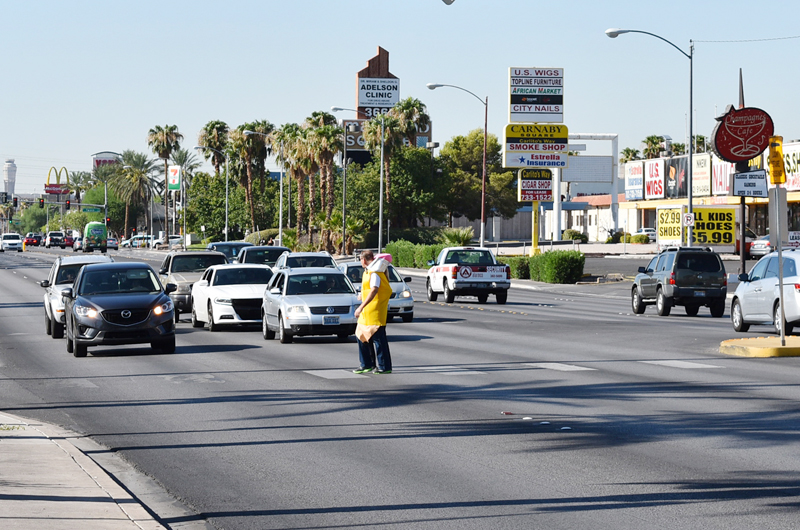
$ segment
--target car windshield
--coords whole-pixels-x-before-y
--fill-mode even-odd
[[[681,253],[678,259],[677,267],[680,269],[687,269],[696,272],[719,272],[721,269],[721,264],[716,255],[708,253]]]
[[[323,267],[335,267],[335,264],[330,256],[288,256],[286,260],[286,266],[292,268]]]
[[[20,236],[16,234],[6,234],[4,235],[3,236],[3,240],[19,240],[20,238]]]
[[[214,254],[210,254],[205,256],[175,256],[173,259],[172,272],[202,272],[211,266],[225,263],[225,258],[222,256]]]
[[[343,274],[316,274],[312,275],[293,275],[288,278],[288,284],[286,288],[286,295],[292,295],[325,294],[354,294],[352,287],[346,280]]]
[[[240,245],[222,244],[217,245],[213,245],[210,249],[216,251],[221,252],[229,259],[235,258],[241,248],[249,245]]]
[[[213,286],[247,284],[267,284],[274,273],[270,269],[264,268],[259,268],[241,267],[243,268],[219,269],[216,273],[213,282]]]
[[[160,285],[154,274],[148,269],[137,268],[133,269],[123,269],[90,271],[83,275],[77,294],[84,296],[100,294],[111,294],[150,293],[160,291]]]
[[[453,250],[448,252],[445,262],[446,264],[473,265],[494,265],[494,262],[489,251],[483,250]]]
[[[268,249],[248,249],[245,254],[244,263],[252,263],[259,264],[274,265],[279,257],[286,250],[282,248],[272,248]]]

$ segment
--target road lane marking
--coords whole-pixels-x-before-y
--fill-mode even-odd
[[[670,367],[686,369],[699,369],[724,368],[720,366],[706,364],[681,361],[668,360],[666,361],[638,361],[646,364],[651,364]]]
[[[593,371],[597,369],[593,368],[561,363],[542,362],[544,363],[525,363],[529,366],[546,369],[561,371]]]
[[[461,368],[454,366],[421,366],[419,367],[410,367],[405,370],[423,370],[428,373],[435,373],[443,375],[451,375],[455,376],[460,375],[471,375],[486,374],[486,372]]]
[[[307,374],[327,379],[361,378],[367,377],[366,375],[356,374],[351,371],[347,370],[337,369],[331,370],[309,370],[304,372]]]

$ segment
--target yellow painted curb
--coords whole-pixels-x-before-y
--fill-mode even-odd
[[[791,357],[800,356],[800,337],[792,336],[785,337],[785,346],[781,346],[781,341],[779,336],[772,337],[757,337],[728,340],[721,342],[719,351],[723,354],[747,357]]]

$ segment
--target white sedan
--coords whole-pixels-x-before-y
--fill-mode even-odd
[[[781,313],[779,291],[779,270],[777,253],[772,253],[761,258],[748,274],[739,274],[739,282],[731,303],[731,319],[735,332],[747,332],[751,325],[772,325],[777,333],[780,333],[781,321]],[[791,334],[794,327],[800,326],[800,274],[800,252],[793,250],[783,252],[783,277],[785,334]]]
[[[218,331],[222,326],[237,325],[261,325],[261,307],[265,289],[273,275],[273,271],[269,266],[252,264],[226,264],[210,266],[203,274],[200,280],[194,283],[191,291],[192,309],[191,326],[198,328],[207,323],[210,331]]]

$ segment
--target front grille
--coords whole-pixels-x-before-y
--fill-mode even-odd
[[[350,306],[321,306],[317,307],[310,307],[311,314],[315,315],[338,314],[348,314],[350,311]],[[328,307],[332,307],[333,312],[328,312]]]
[[[111,332],[106,332],[104,335],[104,339],[109,341],[128,340],[137,340],[146,341],[150,339],[149,334],[147,330],[137,330],[133,331]]]
[[[133,310],[128,310],[132,314],[127,318],[122,318],[122,312],[126,310],[111,310],[102,312],[103,318],[108,322],[115,324],[128,326],[138,324],[146,320],[150,314],[150,310],[146,309],[137,309]]]
[[[261,317],[262,301],[261,297],[256,299],[232,299],[232,305],[234,310],[241,320],[259,320]]]

